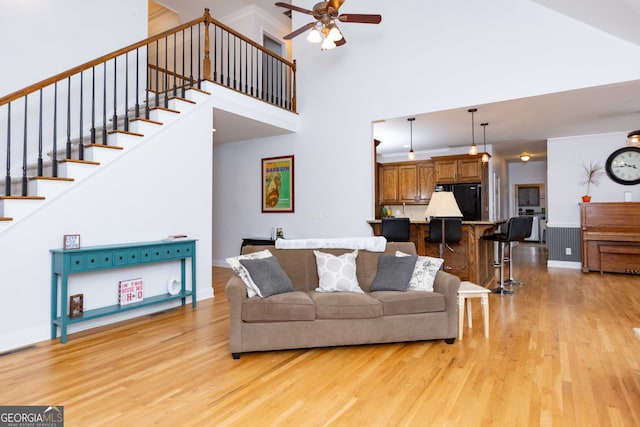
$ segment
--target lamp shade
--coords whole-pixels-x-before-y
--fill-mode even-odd
[[[455,199],[453,192],[446,192],[443,191],[439,192],[433,192],[425,213],[426,217],[464,217],[460,210]]]

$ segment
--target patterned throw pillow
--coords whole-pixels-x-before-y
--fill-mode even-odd
[[[319,278],[319,286],[315,290],[319,292],[337,292],[342,291],[346,292],[365,293],[359,286],[356,274],[356,259],[358,254],[358,250],[338,256],[314,250]]]
[[[418,256],[418,260],[416,262],[412,277],[409,283],[409,290],[434,291],[433,285],[435,281],[436,274],[444,261],[443,259],[424,256]],[[410,256],[410,255],[397,250],[395,256]]]
[[[267,249],[264,250],[234,257],[226,258],[226,262],[229,264],[236,274],[244,283],[247,289],[248,297],[253,297],[259,294],[259,288],[255,284],[251,278],[245,267],[241,265],[240,260],[243,259],[264,259],[272,256],[272,253]]]

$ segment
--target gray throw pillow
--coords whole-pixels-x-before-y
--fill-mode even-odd
[[[389,255],[381,255],[378,259],[378,263],[376,275],[371,286],[371,291],[407,291],[418,257],[416,256],[397,257]]]
[[[287,292],[291,292],[295,290],[290,279],[284,271],[275,257],[260,259],[242,259],[239,261],[249,274],[251,278],[260,291],[259,296],[264,297]]]

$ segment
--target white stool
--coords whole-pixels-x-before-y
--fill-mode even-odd
[[[459,288],[458,292],[459,332],[458,337],[461,341],[463,337],[464,307],[466,299],[468,324],[468,328],[472,328],[472,310],[470,298],[481,298],[482,313],[484,328],[484,336],[488,338],[489,336],[489,318],[488,295],[492,291],[468,281],[462,281]]]

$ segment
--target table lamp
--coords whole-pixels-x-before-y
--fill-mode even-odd
[[[442,218],[442,226],[441,235],[442,241],[439,250],[440,258],[443,258],[443,250],[446,244],[445,233],[445,218],[464,217],[460,210],[454,196],[453,192],[440,191],[438,192],[434,192],[427,207],[425,214],[427,218]]]

